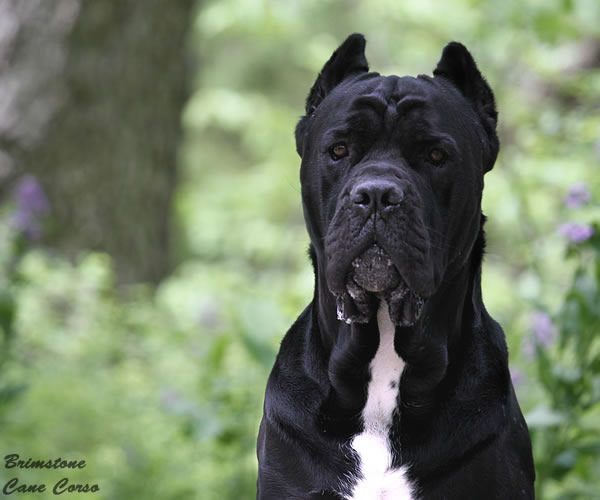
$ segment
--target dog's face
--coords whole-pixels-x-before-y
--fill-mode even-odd
[[[380,299],[388,301],[391,318],[398,325],[412,325],[418,318],[425,301],[435,293],[446,273],[465,263],[480,229],[480,207],[484,173],[493,165],[498,149],[495,127],[496,116],[492,95],[465,48],[452,43],[446,49],[433,77],[386,77],[367,72],[363,39],[353,35],[336,51],[317,80],[307,103],[307,114],[297,127],[297,148],[302,157],[301,180],[307,227],[329,290],[338,297],[338,315],[349,322],[365,322],[372,318]]]

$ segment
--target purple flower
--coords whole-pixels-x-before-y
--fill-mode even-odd
[[[516,368],[511,368],[510,371],[511,380],[513,384],[515,387],[520,385],[524,382],[525,378],[524,374],[520,369]]]
[[[31,175],[27,175],[20,180],[15,189],[15,197],[19,208],[25,208],[37,215],[46,215],[49,211],[49,203],[37,179]]]
[[[569,222],[562,224],[558,227],[557,232],[562,236],[567,238],[570,242],[575,243],[580,243],[587,240],[592,236],[594,232],[594,228],[588,224],[580,223]]]
[[[569,190],[568,194],[564,200],[565,205],[569,208],[577,208],[589,202],[590,198],[590,193],[585,183],[579,182],[572,185]]]
[[[534,311],[530,318],[530,335],[524,339],[523,350],[526,357],[531,360],[535,359],[537,347],[538,348],[548,349],[554,340],[556,335],[556,331],[551,319],[547,313],[540,311]]]
[[[547,313],[540,311],[534,311],[531,316],[531,329],[535,343],[541,347],[548,348],[554,339],[556,333],[550,317]]]
[[[42,229],[38,219],[48,214],[50,210],[49,203],[38,181],[32,175],[27,175],[21,179],[15,188],[13,193],[17,208],[12,218],[12,226],[18,230],[23,232],[28,239],[33,240],[39,239],[42,233]]]

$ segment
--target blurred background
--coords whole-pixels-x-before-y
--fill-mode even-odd
[[[98,484],[100,499],[249,499],[255,497],[255,443],[266,380],[282,335],[312,297],[312,274],[306,253],[308,241],[303,222],[293,130],[318,71],[349,32],[365,33],[370,67],[384,74],[431,74],[446,42],[456,39],[468,46],[495,92],[500,114],[501,154],[494,170],[485,177],[484,210],[487,215],[488,250],[484,270],[484,296],[488,309],[506,330],[514,383],[532,433],[538,477],[538,499],[600,499],[600,239],[596,222],[600,220],[600,2],[593,0],[465,0],[402,2],[387,0],[311,0],[288,2],[281,0],[101,0],[0,0],[0,453],[36,459],[86,459],[86,468],[75,471],[0,469],[0,485],[17,476],[20,483],[52,485],[66,474],[72,483]]]

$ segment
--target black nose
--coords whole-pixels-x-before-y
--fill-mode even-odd
[[[350,193],[351,201],[357,209],[369,212],[377,210],[384,210],[398,206],[404,200],[404,192],[401,186],[391,181],[383,179],[367,179],[358,182],[352,189]]]

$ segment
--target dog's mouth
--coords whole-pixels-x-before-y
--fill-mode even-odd
[[[411,326],[419,319],[424,303],[423,298],[411,290],[388,254],[378,244],[373,244],[363,253],[354,259],[346,278],[345,291],[337,296],[337,318],[348,323],[366,323],[371,320],[378,308],[380,300],[385,300],[388,305],[390,317],[393,323],[399,326]]]
[[[355,258],[352,262],[352,271],[349,276],[349,281],[359,286],[365,291],[378,293],[395,288],[399,285],[401,278],[399,272],[386,252],[375,243],[361,255]]]

